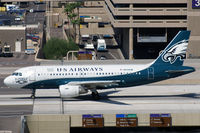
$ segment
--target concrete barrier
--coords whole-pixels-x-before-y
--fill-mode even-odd
[[[78,114],[80,115],[34,115],[26,116],[24,117],[29,131],[31,133],[55,133],[53,132],[62,133],[69,133],[70,131],[70,127],[82,127],[82,115]],[[200,126],[200,113],[173,113],[171,114],[172,120],[172,127],[181,126],[191,126],[189,127],[196,126]],[[103,114],[104,122],[104,127],[116,127],[116,114]],[[138,120],[138,126],[141,127],[149,127],[150,125],[150,114],[146,113],[147,114],[137,114]],[[11,133],[9,132],[1,132],[0,130],[0,133]]]

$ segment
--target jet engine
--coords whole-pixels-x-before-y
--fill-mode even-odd
[[[59,88],[60,94],[62,98],[71,97],[75,97],[80,95],[81,94],[87,93],[88,91],[83,87],[79,85],[60,85]]]

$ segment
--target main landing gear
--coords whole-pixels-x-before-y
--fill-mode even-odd
[[[95,90],[92,91],[92,96],[94,100],[99,100],[100,98],[100,97],[99,93]]]
[[[31,98],[34,99],[35,97],[35,89],[32,89],[32,93]]]

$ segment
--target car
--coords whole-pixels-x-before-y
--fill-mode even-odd
[[[21,21],[21,18],[20,17],[16,17],[15,20],[16,21]]]
[[[92,41],[96,41],[95,42],[100,38],[96,35],[93,35],[92,37]]]
[[[104,56],[101,56],[100,59],[101,60],[105,60],[108,59]]]
[[[92,43],[85,43],[85,47],[83,47],[87,50],[94,50],[94,44]]]
[[[29,12],[32,13],[34,12],[34,9],[30,9]]]
[[[36,53],[35,49],[25,49],[25,54],[29,55],[33,54],[37,54]]]

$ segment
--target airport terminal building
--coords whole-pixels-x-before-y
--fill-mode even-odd
[[[125,58],[130,59],[155,58],[158,56],[159,52],[165,48],[166,46],[178,32],[180,30],[191,30],[191,36],[189,42],[189,48],[187,53],[187,57],[192,58],[200,58],[200,30],[199,26],[200,18],[200,0],[105,0],[105,10],[110,19],[112,26],[113,26],[118,43],[121,47]]]

